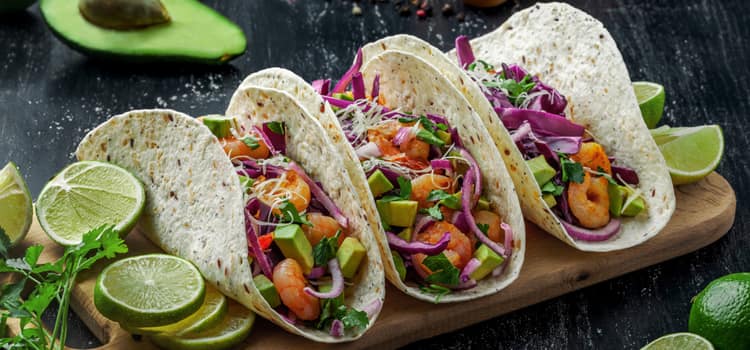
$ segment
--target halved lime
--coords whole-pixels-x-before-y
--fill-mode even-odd
[[[150,334],[157,334],[159,333],[173,335],[180,335],[192,332],[198,332],[212,327],[219,323],[227,313],[227,298],[215,288],[210,285],[206,285],[206,292],[204,302],[200,309],[197,312],[178,322],[164,326],[158,327],[131,327],[123,322],[121,326],[132,333],[145,335]]]
[[[683,332],[684,333],[676,333],[663,336],[644,346],[641,350],[713,350],[714,348],[710,342],[704,338],[696,334]]]
[[[663,114],[665,101],[665,91],[663,86],[656,83],[639,81],[632,83],[635,93],[644,121],[650,130],[658,124]]]
[[[0,226],[13,244],[23,239],[28,231],[33,218],[33,213],[32,202],[27,185],[18,170],[15,164],[10,161],[0,172]]]
[[[717,125],[703,125],[705,126],[671,128],[667,126],[652,130],[651,133],[667,163],[672,180],[675,185],[685,184],[698,181],[712,172],[718,165],[722,158],[724,147],[724,140],[721,128]]]
[[[113,263],[105,268],[98,277],[94,292],[95,305],[101,314],[110,319],[136,327],[151,327],[168,325],[179,321],[195,313],[203,304],[205,293],[205,283],[198,269],[190,262],[178,257],[162,254],[147,254],[123,259]]]
[[[128,171],[118,166],[108,163],[92,161],[82,161],[70,165],[64,169],[45,185],[36,203],[37,215],[40,225],[53,241],[63,245],[72,245],[80,242],[84,233],[104,225],[114,225],[116,229],[123,237],[133,228],[145,204],[145,193],[142,183]]]
[[[190,333],[179,336],[172,336],[159,334],[151,337],[154,343],[163,348],[173,350],[211,349],[215,350],[228,349],[242,342],[249,334],[255,319],[255,314],[251,311],[236,303],[230,302],[229,312],[224,318],[221,323],[209,329],[199,332]]]

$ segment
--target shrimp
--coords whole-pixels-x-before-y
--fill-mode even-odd
[[[392,156],[400,153],[400,149],[395,146],[392,141],[400,129],[401,125],[397,120],[389,120],[368,129],[367,134],[368,141],[375,143],[378,147],[382,155],[387,156]]]
[[[608,181],[603,177],[594,177],[588,172],[584,174],[584,181],[581,183],[571,182],[569,183],[567,196],[571,212],[578,220],[583,227],[590,228],[597,228],[605,226],[610,220],[609,204]]]
[[[472,258],[473,250],[471,242],[469,238],[455,226],[449,223],[442,221],[434,223],[422,232],[417,235],[417,240],[430,243],[437,243],[446,232],[450,233],[451,237],[447,247],[443,252],[450,262],[459,269],[463,268],[468,262]],[[427,273],[431,273],[428,268],[421,263],[427,256],[424,254],[415,254],[413,258],[417,266]]]
[[[272,208],[274,213],[279,215],[280,211],[278,208],[282,201],[287,200],[301,213],[308,208],[311,198],[311,194],[310,189],[306,182],[294,171],[289,170],[285,172],[282,176],[256,183],[253,187],[253,191],[262,202]]]
[[[612,175],[611,164],[607,155],[602,146],[595,142],[587,142],[582,144],[578,153],[570,156],[571,159],[579,163],[583,166],[598,172],[600,167],[603,171],[610,175]]]
[[[410,199],[419,202],[419,208],[427,208],[432,206],[430,202],[427,201],[428,196],[432,190],[442,190],[448,193],[452,193],[452,179],[446,176],[434,174],[423,174],[411,181],[412,189]]]
[[[401,144],[397,146],[392,141],[402,127],[408,127],[409,123],[401,123],[396,120],[389,120],[368,129],[368,141],[375,143],[378,147],[385,159],[397,162],[407,166],[413,165],[420,166],[427,163],[427,157],[429,156],[430,146],[425,142],[418,139],[413,135]]]
[[[282,303],[294,313],[299,319],[308,321],[317,319],[320,314],[320,310],[319,299],[304,292],[307,283],[303,274],[302,268],[297,261],[287,258],[276,265],[273,270],[272,279],[273,283],[279,294]]]
[[[220,144],[226,153],[230,158],[239,157],[249,157],[255,159],[265,159],[269,157],[270,151],[263,139],[254,135],[247,135],[258,144],[253,149],[243,141],[232,136],[219,139]]]
[[[312,227],[307,225],[302,225],[301,228],[311,245],[314,246],[318,244],[324,237],[334,237],[338,231],[342,231],[342,228],[334,218],[318,213],[309,213],[306,217],[309,222],[312,223]],[[345,237],[345,235],[341,234],[338,240],[338,244],[340,245]]]
[[[483,224],[488,226],[488,229],[486,233],[489,239],[496,242],[503,242],[504,238],[504,234],[501,230],[501,220],[500,216],[495,213],[490,211],[483,210],[472,213],[477,224]]]

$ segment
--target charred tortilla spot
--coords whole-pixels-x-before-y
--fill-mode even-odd
[[[504,154],[507,156],[509,156],[511,153],[509,149],[507,148],[504,149]]]
[[[246,293],[250,294],[250,291],[247,285],[245,284],[243,284],[243,287]]]
[[[169,194],[170,198],[178,199],[177,198],[176,193],[174,191],[170,191]]]
[[[220,269],[222,266],[222,264],[221,259],[217,259],[217,265]]]

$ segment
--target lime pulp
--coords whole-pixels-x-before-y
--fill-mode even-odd
[[[0,226],[13,244],[23,239],[28,231],[33,218],[33,210],[31,197],[27,186],[14,163],[10,162],[0,171]]]

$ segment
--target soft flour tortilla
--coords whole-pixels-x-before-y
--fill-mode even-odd
[[[166,252],[186,258],[196,264],[206,279],[225,294],[292,333],[320,342],[338,342],[356,340],[365,330],[335,338],[319,330],[289,324],[267,304],[253,283],[251,267],[247,262],[248,250],[245,232],[243,191],[233,166],[215,137],[202,123],[184,114],[169,110],[136,110],[114,117],[89,133],[77,148],[78,159],[108,161],[124,167],[138,176],[146,186],[147,206],[138,225],[143,233]],[[290,132],[286,134],[287,155],[303,167],[311,177],[321,182],[324,189],[349,219],[352,236],[357,237],[370,251],[377,247],[363,213],[353,204],[359,200],[350,194],[352,185],[335,177],[326,178],[326,169],[344,169],[341,160],[324,154],[335,154],[323,139],[314,137],[320,133],[308,132],[320,127],[289,96],[273,91],[253,94],[257,89],[235,94],[232,105],[252,112],[243,113],[241,118],[260,109],[271,120],[284,122]],[[347,304],[359,309],[384,298],[384,281],[382,265],[377,254],[368,254],[355,284],[346,290]],[[252,122],[246,119],[239,119],[247,128]],[[371,326],[377,317],[379,308],[371,320]],[[256,109],[244,107],[253,104]]]
[[[494,161],[501,162],[499,154],[493,149],[488,149],[482,142],[490,139],[482,127],[477,129],[478,121],[471,123],[468,119],[460,120],[459,116],[473,116],[468,103],[448,102],[440,97],[442,86],[447,86],[456,100],[460,101],[464,98],[446,82],[437,82],[434,89],[419,86],[431,83],[435,78],[442,79],[425,62],[406,55],[393,56],[389,54],[366,65],[361,73],[371,82],[376,71],[381,74],[381,92],[392,105],[419,113],[427,112],[445,115],[453,126],[457,127],[467,149],[477,160],[484,176],[485,188],[493,208],[514,230],[514,253],[502,274],[482,280],[477,287],[464,291],[456,291],[441,298],[440,302],[459,302],[493,294],[507,286],[517,278],[523,261],[525,249],[525,230],[521,212],[512,183],[503,167],[497,168],[489,166]],[[332,142],[343,156],[355,187],[363,200],[362,205],[374,213],[370,217],[372,226],[377,228],[377,235],[386,268],[386,276],[398,288],[417,299],[434,302],[435,296],[421,291],[413,284],[408,285],[401,281],[393,264],[390,250],[375,208],[374,201],[359,161],[351,146],[346,139],[332,110],[303,79],[286,70],[270,69],[252,75],[245,79],[241,86],[261,85],[281,89],[293,94],[301,104],[320,121]],[[409,94],[418,86],[419,92],[417,98],[405,100],[396,97]],[[401,84],[402,78],[409,83]],[[407,70],[403,67],[415,67]]]
[[[448,58],[436,48],[413,36],[399,35],[382,39],[363,48],[364,60],[386,50],[403,50],[427,60],[459,89],[477,111],[502,155],[516,186],[526,218],[573,247],[586,251],[609,251],[628,248],[639,244],[654,236],[666,225],[675,209],[674,192],[665,162],[642,120],[625,64],[615,43],[602,24],[583,12],[564,3],[538,4],[513,16],[497,30],[471,42],[476,57],[497,66],[503,63],[517,63],[566,96],[568,100],[568,116],[591,131],[612,156],[637,171],[648,208],[648,217],[620,218],[623,224],[619,234],[605,242],[588,242],[574,239],[566,231],[542,199],[540,190],[522,157],[479,87],[451,59],[455,60],[455,53],[451,51]]]

